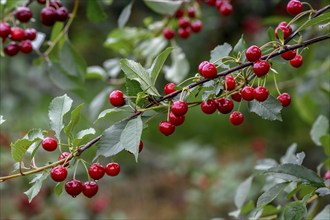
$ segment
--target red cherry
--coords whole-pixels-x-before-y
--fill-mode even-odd
[[[252,46],[251,46],[246,50],[245,54],[248,61],[253,62],[257,61],[261,58],[262,52],[260,48],[258,46],[254,45]]]
[[[235,79],[231,76],[227,75],[225,78],[225,84],[224,86],[227,91],[231,91],[235,89],[236,85],[236,83]]]
[[[46,2],[46,0],[38,0],[36,1],[40,4],[45,4]]]
[[[303,59],[301,55],[297,54],[294,58],[290,60],[291,67],[292,66],[296,68],[299,68],[303,63]]]
[[[142,140],[140,140],[139,147],[139,152],[140,154],[143,149],[144,144],[143,144]]]
[[[98,190],[98,185],[97,183],[93,181],[91,181],[83,183],[83,191],[82,191],[85,196],[89,198],[90,198],[97,194]]]
[[[24,23],[29,21],[32,17],[32,13],[30,9],[26,7],[18,7],[15,11],[15,15],[16,19],[20,20],[19,21]]]
[[[31,41],[29,40],[25,40],[21,42],[19,46],[20,47],[20,51],[27,54],[32,52],[33,48],[32,47]]]
[[[175,126],[179,126],[183,124],[185,120],[185,115],[180,116],[176,116],[174,113],[170,112],[169,116],[169,120],[170,124],[174,125]]]
[[[259,60],[253,64],[253,72],[258,76],[256,77],[261,77],[265,75],[269,72],[270,68],[270,64],[267,61],[263,60]]]
[[[170,40],[173,38],[174,38],[175,34],[175,33],[172,29],[168,28],[164,28],[163,31],[163,35],[165,39]]]
[[[4,53],[9,56],[14,56],[18,53],[20,49],[19,45],[15,42],[10,42],[9,44],[4,47]]]
[[[10,38],[15,41],[20,41],[24,40],[25,36],[24,30],[22,28],[16,27],[12,27],[11,30]]]
[[[61,166],[57,166],[53,168],[52,169],[50,173],[52,179],[57,182],[61,182],[65,180],[67,176],[68,173],[66,168]]]
[[[217,109],[217,105],[215,101],[213,100],[208,100],[206,101],[202,101],[201,104],[201,110],[206,114],[213,114]]]
[[[178,33],[179,37],[184,38],[182,39],[186,39],[189,38],[191,29],[189,28],[191,27],[186,27],[188,28],[180,28],[178,29]]]
[[[328,170],[324,175],[324,177],[323,177],[325,180],[329,180],[330,178],[330,170]]]
[[[196,33],[200,32],[203,26],[203,25],[202,21],[198,20],[197,20],[191,23],[191,30]]]
[[[56,139],[49,137],[45,137],[47,138],[43,139],[42,143],[42,147],[47,151],[52,151],[56,150],[58,144]]]
[[[56,9],[62,7],[63,6],[60,0],[51,0],[50,3],[50,7],[52,7]]]
[[[217,70],[214,64],[212,63],[206,63],[202,68],[202,73],[201,73],[204,77],[209,79],[211,78],[215,78],[217,75]]]
[[[179,18],[183,17],[184,13],[183,9],[178,9],[175,13],[175,17],[178,18]]]
[[[83,185],[79,180],[73,179],[69,181],[65,184],[65,189],[67,193],[73,197],[75,197],[80,194],[83,190]]]
[[[281,57],[286,60],[290,60],[294,58],[296,55],[296,51],[294,50],[290,50],[281,54]]]
[[[111,104],[115,107],[120,107],[124,105],[125,104],[125,100],[123,92],[119,90],[115,90],[111,92],[109,96],[109,100]]]
[[[198,67],[198,71],[201,75],[202,73],[202,69],[204,66],[205,65],[210,63],[207,61],[202,61],[199,65]]]
[[[196,15],[196,11],[194,7],[189,7],[191,8],[188,8],[187,12],[189,17],[194,18]]]
[[[190,22],[188,18],[183,17],[179,19],[178,22],[178,26],[183,29],[185,29],[189,27],[190,27]]]
[[[211,6],[215,6],[216,2],[216,0],[205,0],[206,3]]]
[[[179,100],[174,102],[173,102],[171,106],[171,112],[177,116],[181,116],[186,114],[188,110],[188,106],[186,102]]]
[[[231,4],[227,2],[225,2],[220,6],[219,11],[222,16],[227,16],[231,14],[233,9]]]
[[[254,98],[254,88],[250,86],[245,86],[241,91],[242,98],[247,101],[252,101]]]
[[[241,102],[242,98],[240,91],[233,93],[231,96],[232,99],[237,102]]]
[[[229,118],[230,123],[236,126],[237,126],[243,123],[244,119],[244,115],[240,112],[236,111],[232,113],[231,114]]]
[[[64,152],[60,154],[58,158],[59,161],[64,159],[71,155],[71,153],[69,152]],[[65,168],[66,167],[69,165],[70,161],[69,160],[64,164],[64,162],[60,164],[63,165],[63,163]]]
[[[25,40],[30,40],[32,41],[36,39],[37,33],[35,29],[33,28],[28,28],[24,30]]]
[[[176,85],[173,83],[169,83],[165,85],[164,90],[164,91],[166,95],[170,94],[176,91],[174,88]]]
[[[277,100],[281,102],[282,106],[285,107],[289,106],[291,102],[291,98],[289,94],[287,93],[284,93],[280,94],[277,98]]]
[[[57,20],[57,16],[56,9],[53,7],[46,7],[41,10],[41,23],[45,25],[46,26],[50,26],[54,25],[55,21]]]
[[[283,21],[284,22],[280,22],[278,25],[278,27],[284,27],[288,28],[290,35],[292,33],[292,29],[291,26],[289,26],[287,22]]]
[[[61,21],[63,22],[67,20],[69,15],[68,11],[65,7],[61,7],[57,9],[56,10],[56,19],[57,21]]]
[[[288,13],[292,15],[296,15],[302,12],[303,8],[303,7],[302,3],[298,0],[290,0],[287,5],[287,9],[286,7]]]
[[[0,37],[4,39],[8,37],[11,32],[11,28],[9,24],[5,22],[1,22],[3,23],[0,23]]]
[[[101,164],[97,163],[93,163],[90,167],[88,171],[90,177],[94,179],[94,180],[98,180],[102,178],[103,177],[105,173],[105,169]]]
[[[110,176],[117,176],[119,174],[120,170],[120,165],[118,163],[114,162],[110,163],[108,163],[105,168],[106,174]]]
[[[268,97],[269,96],[269,92],[267,88],[266,90],[266,88],[262,86],[258,86],[258,87],[254,89],[254,97],[257,101],[261,102],[265,101]]]
[[[172,134],[172,132],[173,134],[175,130],[175,126],[169,122],[165,121],[161,121],[159,125],[159,128],[160,132],[166,136],[168,136]]]
[[[232,101],[232,100],[225,98],[218,98],[220,99],[216,99],[216,100],[218,111],[224,114],[228,114],[229,113],[233,110],[234,106],[233,102]]]

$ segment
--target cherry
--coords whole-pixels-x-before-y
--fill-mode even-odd
[[[32,13],[30,9],[26,7],[18,7],[15,11],[15,15],[16,19],[20,20],[19,21],[24,23],[29,21],[32,17]]]
[[[324,177],[323,177],[325,180],[329,180],[330,178],[330,170],[328,170],[324,175]]]
[[[294,58],[290,60],[291,67],[292,66],[296,68],[298,68],[303,64],[303,60],[302,56],[297,54]]]
[[[173,112],[170,112],[169,116],[169,120],[170,124],[174,125],[175,126],[179,126],[183,124],[185,120],[185,116],[184,115],[180,116],[176,116]]]
[[[90,167],[88,171],[90,177],[94,179],[94,180],[98,180],[102,178],[103,177],[105,173],[105,169],[101,164],[97,163],[93,163]]]
[[[120,170],[120,165],[118,163],[114,162],[110,163],[108,163],[105,168],[105,171],[107,175],[112,176],[117,176],[119,174]]]
[[[181,116],[186,114],[188,110],[188,106],[186,102],[179,100],[174,102],[173,102],[171,106],[171,111],[177,116]]]
[[[290,35],[292,33],[292,29],[291,26],[289,26],[287,22],[283,21],[284,22],[280,22],[278,25],[278,27],[284,27],[288,28]]]
[[[212,63],[206,63],[202,68],[201,75],[202,73],[203,77],[210,79],[211,78],[215,78],[217,75],[217,70],[214,64]]]
[[[51,0],[50,2],[50,6],[56,9],[62,7],[63,6],[61,2],[62,1],[56,0]]]
[[[42,147],[47,151],[52,151],[56,150],[58,144],[56,139],[49,137],[45,137],[47,138],[43,139],[42,143]]]
[[[216,99],[216,100],[218,111],[224,114],[228,114],[229,113],[233,110],[234,106],[233,102],[232,101],[232,100],[225,98],[218,98],[220,99]]]
[[[69,152],[64,152],[60,154],[58,158],[59,161],[64,159],[68,157],[71,153]],[[69,159],[64,165],[64,162],[60,164],[63,165],[63,163],[65,168],[66,167],[69,165],[69,162],[70,164]]]
[[[277,100],[281,102],[282,106],[285,107],[289,106],[291,102],[291,98],[289,94],[287,93],[284,93],[280,94],[277,98]]]
[[[250,86],[245,86],[241,91],[242,98],[247,101],[252,101],[254,98],[254,88]]]
[[[168,28],[164,28],[163,31],[163,36],[166,38],[164,39],[171,40],[173,37],[174,39],[175,33],[172,29]]]
[[[205,0],[206,3],[211,6],[215,6],[216,2],[216,0]]]
[[[82,191],[85,196],[89,198],[90,198],[97,194],[98,190],[98,185],[97,183],[93,181],[88,181],[90,182],[84,182],[83,185],[83,191]]]
[[[166,136],[168,136],[172,134],[172,132],[173,134],[175,130],[175,126],[169,122],[165,121],[161,121],[159,125],[159,128],[160,132]]]
[[[206,101],[202,101],[201,104],[201,110],[206,114],[213,114],[217,109],[217,103],[213,100],[208,100]]]
[[[263,60],[259,60],[253,64],[253,71],[257,77],[261,77],[265,75],[269,72],[270,68],[270,64],[267,61]]]
[[[164,91],[166,95],[170,94],[176,91],[174,88],[176,85],[173,83],[169,83],[165,85],[164,90]]]
[[[69,15],[68,11],[65,7],[61,7],[57,9],[56,10],[56,19],[57,21],[61,21],[63,22],[67,20]]]
[[[196,11],[194,7],[189,7],[191,8],[188,8],[187,12],[189,17],[194,18],[196,15]]]
[[[11,32],[11,28],[9,24],[5,22],[1,22],[3,23],[0,23],[0,37],[4,39],[8,37]]]
[[[115,107],[120,107],[124,105],[125,104],[125,100],[123,92],[119,90],[115,90],[111,92],[109,96],[109,100],[111,104]]]
[[[183,29],[185,29],[189,27],[190,27],[190,22],[188,18],[183,17],[179,19],[178,22],[178,26]]]
[[[20,51],[27,54],[31,52],[32,52],[33,48],[32,47],[31,41],[29,40],[25,40],[21,42],[19,46],[20,47]]]
[[[14,56],[18,53],[20,49],[19,45],[15,42],[10,42],[9,44],[4,47],[4,51],[6,55],[10,56]]]
[[[65,189],[67,193],[73,197],[75,197],[80,194],[83,190],[83,183],[82,185],[81,181],[74,179],[73,179],[69,181],[65,184]]]
[[[31,40],[32,41],[36,39],[37,33],[35,29],[33,28],[28,28],[24,30],[25,39],[27,40]]]
[[[235,79],[231,76],[227,75],[225,78],[225,84],[224,86],[227,91],[231,91],[235,89],[236,85],[236,83]]]
[[[258,46],[254,45],[252,46],[251,46],[246,50],[245,54],[248,61],[253,62],[257,61],[261,58],[262,52],[260,48]]]
[[[302,3],[298,0],[290,0],[287,5],[287,9],[286,7],[288,13],[292,15],[296,15],[302,12],[303,8],[303,7]]]
[[[241,102],[242,98],[240,91],[233,93],[231,96],[232,99],[237,102]]]
[[[144,145],[142,140],[140,140],[139,147],[139,152],[140,154],[143,149],[143,147]]]
[[[188,28],[180,28],[178,29],[178,33],[179,37],[184,38],[182,39],[186,39],[189,38],[191,29],[189,28],[191,27],[186,27]]]
[[[202,69],[204,66],[205,65],[210,63],[207,61],[202,61],[199,65],[198,67],[198,71],[201,75],[202,73]]]
[[[278,29],[281,29],[282,30],[284,39],[286,39],[291,35],[292,31],[290,31],[290,29],[286,26],[278,26],[277,28],[276,26],[275,32],[276,38],[279,39],[278,33]]]
[[[183,9],[178,9],[175,13],[175,17],[178,18],[179,18],[183,17],[184,13]]]
[[[203,26],[203,25],[202,21],[198,20],[197,20],[191,23],[191,30],[196,33],[200,32]]]
[[[266,90],[266,88],[262,86],[258,86],[258,87],[254,89],[254,97],[257,101],[261,102],[265,101],[268,97],[269,96],[269,92],[267,88]]]
[[[45,4],[46,2],[46,0],[38,0],[36,1],[40,4]]]
[[[15,41],[20,41],[24,40],[25,36],[24,30],[22,28],[16,27],[12,27],[11,29],[10,38]]]
[[[294,58],[296,55],[296,51],[294,50],[290,50],[281,54],[281,57],[286,60],[290,60]]]
[[[53,7],[46,7],[41,10],[41,23],[45,25],[46,26],[50,26],[54,25],[55,21],[56,21],[57,17],[56,9]]]
[[[244,120],[244,115],[240,112],[236,111],[232,113],[231,114],[229,118],[230,123],[236,126],[242,124]]]
[[[220,6],[219,10],[220,14],[224,16],[227,16],[231,14],[233,9],[232,10],[232,5],[230,3],[226,2],[225,2]]]
[[[57,182],[61,182],[65,180],[67,176],[68,173],[66,168],[62,166],[57,166],[53,168],[52,169],[50,173],[52,179]]]

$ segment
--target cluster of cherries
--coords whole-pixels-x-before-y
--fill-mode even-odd
[[[205,0],[204,2],[211,6],[215,7],[222,16],[227,16],[231,14],[233,10],[233,8],[230,2],[232,1],[228,0]]]
[[[33,48],[32,45],[32,41],[36,39],[37,31],[33,28],[28,28],[24,29],[21,27],[16,26],[15,22],[12,27],[9,23],[5,22],[0,22],[0,36],[2,39],[3,44],[8,37],[11,41],[5,46],[3,50],[6,55],[10,56],[14,56],[20,52],[27,54],[32,52]],[[68,17],[68,13],[67,9],[63,6],[61,2],[57,0],[51,0],[48,7],[42,8],[40,16],[41,23],[47,26],[51,26],[57,21],[66,21]],[[25,6],[17,8],[14,12],[14,16],[16,20],[23,24],[30,22],[33,16],[31,9]],[[41,4],[45,4],[47,0],[37,0]]]

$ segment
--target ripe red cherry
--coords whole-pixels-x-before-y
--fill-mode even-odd
[[[242,98],[247,101],[252,101],[254,98],[254,88],[250,86],[245,86],[241,91]]]
[[[75,197],[79,195],[83,190],[83,183],[82,185],[81,181],[74,179],[73,179],[69,181],[65,184],[65,189],[67,193],[73,197]]]
[[[163,31],[163,35],[165,39],[170,40],[173,38],[174,38],[175,34],[175,33],[172,29],[168,28],[164,28]]]
[[[329,180],[330,178],[330,170],[328,170],[324,175],[324,177],[323,177],[325,180]]]
[[[217,109],[217,105],[215,101],[213,100],[208,100],[206,101],[202,101],[201,104],[201,110],[206,114],[213,114]]]
[[[286,7],[288,13],[292,15],[296,15],[302,12],[303,8],[303,7],[302,3],[298,0],[290,0],[287,5],[287,9]]]
[[[284,22],[280,22],[278,25],[278,27],[284,27],[288,28],[290,35],[292,33],[292,29],[291,26],[289,26],[287,22],[283,21]]]
[[[204,66],[205,65],[210,63],[207,61],[202,61],[199,65],[198,67],[198,71],[201,75],[202,73],[202,69]]]
[[[118,163],[114,162],[110,163],[108,163],[105,168],[106,174],[110,176],[117,176],[119,174],[120,170],[120,165]]]
[[[20,49],[19,45],[15,42],[10,42],[9,44],[4,47],[4,53],[9,56],[14,56],[18,53]]]
[[[242,124],[244,120],[244,115],[240,112],[236,111],[232,113],[231,114],[229,118],[230,123],[236,126]]]
[[[265,101],[268,97],[269,96],[269,92],[267,88],[266,90],[266,88],[262,86],[258,86],[258,87],[254,89],[254,97],[257,101],[261,102]]]
[[[30,9],[26,7],[18,7],[15,11],[15,15],[16,19],[20,20],[19,21],[24,23],[29,21],[32,17],[32,13]]]
[[[11,28],[9,24],[5,22],[1,22],[3,23],[0,23],[0,37],[4,39],[8,37],[11,32]]]
[[[143,149],[143,147],[144,145],[142,140],[140,140],[139,147],[139,152],[140,154]]]
[[[186,27],[188,28],[180,28],[178,29],[178,33],[179,37],[184,38],[182,39],[186,39],[189,38],[190,34],[190,29],[191,31],[190,27]]]
[[[25,36],[24,30],[22,28],[16,27],[12,27],[11,29],[10,38],[15,41],[20,41],[24,40]]]
[[[269,72],[270,68],[270,64],[267,61],[263,60],[259,60],[253,64],[253,72],[258,76],[256,77],[261,77],[265,75]]]
[[[71,153],[69,152],[64,152],[60,154],[58,158],[59,161],[64,159],[68,157]],[[69,162],[70,164],[69,159],[64,165],[64,162],[60,164],[63,165],[63,163],[65,168],[66,167],[69,165]]]
[[[171,106],[171,112],[177,116],[181,116],[186,114],[188,110],[188,106],[186,102],[179,100],[174,102],[173,102]]]
[[[291,67],[292,66],[296,68],[298,68],[303,64],[303,60],[302,56],[297,54],[294,58],[290,60]]]
[[[61,2],[62,1],[56,0],[51,0],[50,2],[50,6],[56,9],[62,7],[63,6]]]
[[[61,7],[57,9],[56,10],[56,19],[57,21],[61,21],[63,22],[67,20],[69,15],[68,11],[65,7]]]
[[[206,63],[202,68],[201,74],[206,78],[210,79],[211,78],[215,78],[217,75],[217,70],[214,64],[212,63]]]
[[[233,110],[234,106],[233,102],[232,101],[232,100],[225,98],[220,98],[216,100],[218,111],[224,114],[228,114],[229,113]]]
[[[233,9],[232,10],[232,5],[230,3],[226,2],[225,2],[220,6],[219,10],[220,14],[224,16],[227,16],[231,14]]]
[[[203,25],[202,21],[198,20],[197,20],[191,23],[191,30],[196,33],[200,32],[203,26]]]
[[[164,91],[166,95],[170,94],[176,91],[174,88],[176,85],[173,83],[169,83],[165,85],[164,90]]]
[[[27,54],[31,52],[32,52],[33,48],[32,47],[31,41],[29,40],[25,40],[21,42],[19,46],[20,47],[20,51]]]
[[[177,18],[181,18],[184,14],[184,13],[183,9],[178,9],[175,13],[175,17]]]
[[[211,6],[215,6],[216,2],[216,0],[205,0],[206,3]]]
[[[42,143],[42,147],[47,151],[52,151],[56,150],[57,146],[57,144],[58,144],[56,139],[49,137],[45,137],[47,138],[43,139]]]
[[[36,39],[37,33],[35,29],[33,28],[28,28],[24,30],[25,39],[27,40],[31,40],[32,41]]]
[[[65,180],[67,176],[68,173],[66,168],[61,166],[57,166],[53,168],[52,169],[50,173],[52,179],[57,182],[61,182]]]
[[[93,181],[91,181],[83,183],[83,191],[82,191],[85,196],[89,198],[90,198],[97,194],[98,190],[98,185],[97,183]]]
[[[285,107],[289,106],[291,102],[291,98],[289,94],[287,93],[284,93],[280,94],[277,98],[277,100],[281,102],[282,106]]]
[[[169,122],[165,121],[161,121],[159,125],[159,128],[160,132],[166,136],[168,136],[172,134],[172,132],[173,134],[175,130],[175,126]]]
[[[45,25],[46,26],[50,26],[54,25],[55,21],[56,21],[57,17],[56,9],[53,7],[46,7],[41,10],[41,23]]]
[[[227,75],[225,78],[225,84],[224,86],[227,91],[231,91],[235,89],[236,85],[236,83],[235,79],[231,76]]]
[[[111,104],[115,107],[120,107],[124,105],[125,104],[125,100],[123,92],[119,90],[115,90],[111,92],[109,96],[109,100]]]
[[[188,18],[183,17],[178,20],[178,25],[180,28],[185,29],[189,27],[190,26],[190,22]]]
[[[180,116],[176,116],[174,113],[170,112],[169,116],[169,120],[170,124],[174,125],[175,126],[179,126],[183,124],[185,120],[185,116],[184,115]]]
[[[241,102],[242,98],[240,91],[233,93],[231,96],[232,99],[237,102]]]
[[[296,51],[294,50],[290,50],[281,54],[281,57],[286,60],[290,60],[294,58],[296,55]]]
[[[262,52],[260,48],[258,46],[254,45],[252,46],[251,46],[246,50],[245,54],[248,61],[253,62],[257,61],[261,58]]]
[[[46,0],[38,0],[36,1],[40,4],[45,4],[46,2]]]
[[[105,173],[105,169],[101,164],[97,163],[93,163],[90,167],[88,171],[90,177],[94,179],[94,180],[98,180],[102,178],[103,177]]]

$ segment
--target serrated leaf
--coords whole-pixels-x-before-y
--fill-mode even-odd
[[[90,136],[95,135],[96,132],[94,128],[90,128],[88,129],[82,130],[78,132],[73,142],[74,147],[75,146],[77,146],[82,142],[83,142],[90,137]]]
[[[151,9],[156,12],[160,14],[172,14],[177,10],[178,10],[181,5],[184,2],[180,0],[179,1],[163,0],[144,0],[144,3]]]
[[[212,50],[210,55],[211,57],[210,61],[208,62],[214,63],[221,66],[222,68],[226,68],[230,66],[228,66],[222,65],[222,63],[221,59],[229,55],[232,49],[232,46],[230,44],[226,43],[219,45]]]
[[[131,11],[133,4],[134,1],[133,1],[127,5],[122,11],[118,19],[118,26],[119,28],[123,28],[127,22],[130,16],[131,12]]]
[[[299,27],[303,24],[304,24],[299,31],[301,31],[313,26],[316,26],[318,24],[323,24],[321,23],[325,24],[323,23],[329,24],[330,20],[330,12],[325,12],[327,13],[324,13],[320,15],[319,16],[309,20],[309,21],[306,22],[305,20],[300,22],[297,22],[297,24]]]
[[[269,96],[268,99],[263,102],[260,102],[255,100],[251,101],[248,103],[249,111],[255,113],[264,119],[273,121],[276,120],[282,121],[281,113],[282,107],[281,103],[276,99],[272,96]]]
[[[61,132],[64,127],[63,120],[64,115],[68,112],[70,111],[72,104],[73,100],[65,94],[65,95],[58,97],[54,98],[51,103],[49,107],[49,111],[48,115],[49,115],[51,129],[55,131],[55,136],[59,141]]]
[[[46,180],[49,175],[49,171],[47,170],[46,170],[41,173],[42,174],[37,174],[34,179],[29,183],[34,185],[31,186],[30,189],[23,193],[26,194],[28,197],[30,203],[34,197],[38,194],[42,186],[43,181]]]
[[[321,146],[320,138],[325,135],[326,135],[329,129],[329,122],[328,118],[323,115],[319,115],[317,119],[314,122],[312,128],[310,132],[311,138],[316,145]]]
[[[75,108],[71,113],[71,118],[69,123],[64,127],[64,131],[68,138],[69,137],[71,140],[73,137],[72,132],[74,128],[80,120],[81,110],[84,104],[81,104]]]
[[[326,134],[328,135],[325,135],[320,138],[320,143],[321,141],[322,146],[324,149],[325,154],[328,156],[330,156],[330,134]]]
[[[160,96],[160,95],[157,90],[154,86],[147,70],[138,63],[132,60],[125,59],[121,59],[120,64],[121,68],[129,79],[134,80],[140,83],[140,86],[142,90],[147,92],[148,94],[156,96]]]
[[[252,184],[253,176],[249,176],[245,181],[240,184],[236,191],[235,197],[234,201],[237,208],[237,209],[241,209],[243,206],[246,200],[248,194],[250,190]]]
[[[330,213],[329,215],[330,211],[330,205],[328,205],[330,204],[326,205],[322,211],[317,214],[314,218],[314,220],[322,220],[329,219]]]
[[[306,215],[307,214],[307,210],[306,208],[301,202],[297,201],[296,202],[292,202],[288,204],[284,207],[284,211],[283,214],[284,220],[299,220],[303,219]]]
[[[318,188],[315,192],[319,194],[319,196],[323,197],[324,196],[330,195],[330,189],[326,187],[320,187],[322,188]]]
[[[163,67],[164,64],[170,53],[173,51],[173,47],[169,47],[159,54],[155,59],[152,65],[148,71],[150,72],[150,76],[152,80],[153,85],[155,85],[160,72]]]
[[[283,182],[285,183],[281,183],[277,184],[266,191],[258,198],[257,203],[257,208],[261,208],[273,201],[284,189],[288,184],[287,182]]]
[[[3,117],[3,115],[0,115],[0,125],[4,123],[6,121]]]
[[[246,43],[243,37],[243,34],[240,39],[238,41],[234,47],[233,51],[237,53],[241,52],[245,50],[246,50],[246,47],[247,49]]]
[[[181,48],[177,46],[173,50],[171,54],[171,62],[172,62],[171,66],[164,66],[164,71],[166,80],[177,84],[181,82],[188,75],[190,67],[187,59]]]
[[[58,183],[57,183],[54,189],[55,194],[56,196],[60,196],[62,193],[64,185],[65,182],[63,181]]]
[[[104,118],[106,117],[110,117],[112,115],[116,113],[124,112],[128,112],[125,108],[124,110],[121,106],[121,108],[115,108],[107,109],[101,112],[98,117],[96,121],[95,122],[99,121],[99,120]]]
[[[107,17],[106,13],[104,12],[103,8],[100,4],[100,1],[90,0],[88,0],[87,11],[87,18],[91,21],[96,23],[104,21]]]

